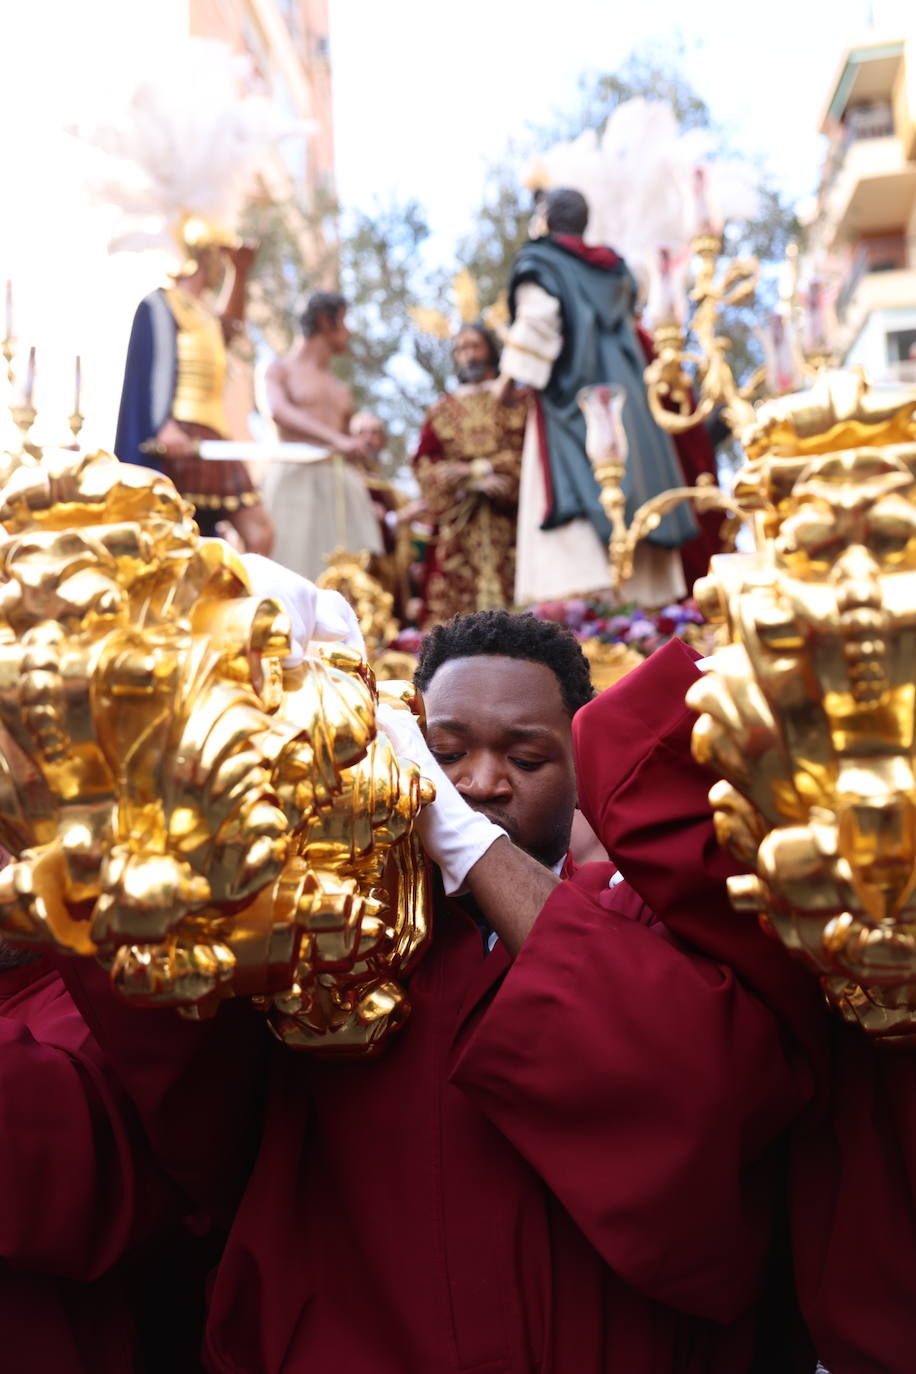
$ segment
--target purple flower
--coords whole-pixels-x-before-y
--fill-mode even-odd
[[[569,599],[565,604],[565,622],[568,627],[575,629],[580,628],[585,620],[589,618],[589,607],[585,600],[580,598]]]

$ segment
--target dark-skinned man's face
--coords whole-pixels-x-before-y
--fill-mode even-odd
[[[564,705],[558,680],[546,665],[513,658],[491,655],[451,659],[438,668],[423,695],[427,715],[429,748],[467,803],[505,829],[514,843],[548,866],[554,866],[566,853],[576,798],[570,717]]]

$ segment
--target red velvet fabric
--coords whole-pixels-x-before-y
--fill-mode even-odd
[[[822,1005],[815,980],[752,920],[730,911],[720,880],[735,866],[717,847],[705,795],[712,777],[692,761],[688,747],[694,717],[683,705],[684,691],[696,675],[690,649],[672,642],[590,705],[574,721],[577,748],[588,764],[580,781],[580,805],[621,870],[680,938],[731,967],[778,1015],[790,1046],[796,1046],[813,1078],[812,1106],[797,1121],[790,1138],[790,1217],[798,1297],[820,1359],[833,1374],[913,1374],[916,1339],[916,1063],[913,1052],[879,1050]]]
[[[330,1366],[350,1374],[584,1374],[748,1374],[774,1187],[772,1143],[803,1106],[808,1084],[782,1046],[773,1018],[727,969],[680,948],[626,883],[609,888],[612,865],[588,865],[554,891],[514,964],[499,943],[488,956],[480,927],[462,907],[439,896],[434,942],[411,981],[412,1018],[379,1061],[323,1064],[270,1045],[266,1116],[260,1150],[214,1282],[206,1346],[208,1368],[221,1374],[307,1374]],[[161,1148],[184,1143],[183,1184],[195,1167],[210,1175],[237,1149],[245,1112],[260,1078],[257,1055],[239,1058],[224,1010],[213,1024],[168,1030],[158,1017],[120,1006],[97,979],[90,993],[107,1041]]]
[[[610,247],[602,245],[589,245],[582,239],[576,236],[567,234],[554,234],[550,236],[552,241],[589,264],[605,270],[611,270],[621,262],[619,255]]]
[[[177,1217],[173,1192],[154,1167],[133,1120],[133,1111],[112,1076],[105,1058],[59,978],[43,961],[0,973],[0,1368],[12,1374],[127,1374],[144,1366],[136,1322],[139,1285],[151,1278],[123,1258],[129,1247]],[[176,1335],[174,1368],[183,1370]]]
[[[754,1301],[768,1232],[769,1184],[767,1145],[799,1103],[791,1068],[780,1060],[771,1017],[724,972],[685,956],[653,929],[651,916],[629,888],[607,886],[611,867],[591,866],[554,894],[513,966],[500,945],[486,958],[480,928],[455,907],[441,911],[436,940],[411,984],[413,1020],[379,1063],[310,1065],[282,1053],[276,1058],[263,1146],[216,1281],[207,1346],[212,1369],[304,1373],[332,1361],[350,1374],[424,1374],[428,1371],[656,1371],[660,1374],[734,1374],[749,1367]],[[693,1027],[673,1045],[666,1007],[672,997]]]

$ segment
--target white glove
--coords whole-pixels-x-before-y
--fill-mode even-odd
[[[254,596],[261,598],[273,598],[280,602],[289,616],[292,632],[293,650],[284,667],[295,667],[303,661],[310,641],[341,642],[365,656],[365,645],[354,611],[344,597],[332,590],[317,588],[314,583],[270,559],[257,554],[247,553],[242,555]]]
[[[435,783],[436,799],[421,811],[417,820],[417,832],[428,855],[440,868],[446,894],[453,895],[462,890],[468,872],[498,838],[507,834],[504,830],[476,811],[465,801],[432,755],[416,719],[410,712],[381,704],[377,713],[378,726],[390,741],[398,757],[409,759],[418,765],[422,774]]]

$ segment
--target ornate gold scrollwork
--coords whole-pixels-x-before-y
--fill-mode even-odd
[[[0,840],[15,858],[0,876],[0,926],[10,937],[100,958],[125,997],[203,1015],[227,995],[258,995],[280,1037],[295,1046],[372,1053],[409,1010],[399,979],[422,947],[429,926],[424,865],[411,825],[433,790],[375,729],[379,693],[371,670],[347,649],[284,672],[290,649],[290,624],[280,604],[252,596],[243,564],[225,543],[200,540],[190,509],[165,477],[107,456],[60,450],[13,471],[0,497]],[[398,709],[417,709],[408,689],[390,693]]]
[[[724,779],[711,792],[718,835],[753,871],[729,883],[735,907],[757,912],[764,926],[818,973],[828,1000],[848,1019],[879,1039],[896,1043],[916,1039],[916,441],[916,394],[869,389],[860,372],[823,374],[810,391],[763,406],[745,443],[752,460],[737,478],[736,499],[757,522],[757,552],[713,558],[710,576],[696,587],[697,600],[710,619],[726,624],[731,643],[717,652],[687,700],[701,714],[694,731],[694,753]]]

